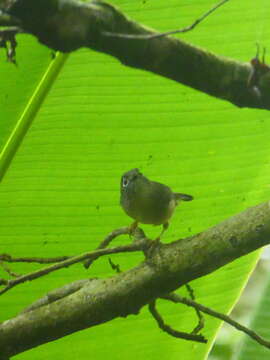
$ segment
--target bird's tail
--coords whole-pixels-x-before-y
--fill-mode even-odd
[[[178,202],[180,200],[185,201],[189,201],[193,200],[193,196],[181,193],[174,193],[175,198]]]

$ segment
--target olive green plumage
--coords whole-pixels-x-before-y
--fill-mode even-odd
[[[133,169],[123,174],[121,181],[121,194],[120,203],[125,212],[138,223],[158,225],[163,225],[165,230],[168,226],[168,221],[172,215],[176,206],[177,206],[179,201],[190,201],[194,198],[189,195],[178,193],[173,193],[169,187],[160,183],[148,179],[137,169]]]

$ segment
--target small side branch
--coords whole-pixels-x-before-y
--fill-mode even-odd
[[[112,258],[107,259],[109,260],[109,263],[112,269],[113,270],[117,273],[121,273],[120,265],[118,264],[112,263],[114,262],[110,259]]]
[[[61,256],[48,258],[34,257],[13,257],[9,254],[8,254],[2,253],[4,254],[0,254],[0,262],[17,263],[31,263],[48,264],[61,262],[65,261],[74,257],[75,256]],[[113,239],[114,239],[118,236],[126,234],[129,234],[129,228],[127,227],[123,227],[113,231],[105,237],[105,238],[99,245],[95,250],[103,249],[107,247]],[[145,235],[140,237],[140,239],[146,238],[145,237]],[[92,264],[93,260],[91,260]]]
[[[19,262],[27,263],[34,263],[45,264],[61,262],[69,259],[73,257],[71,256],[62,256],[49,258],[31,257],[12,257],[11,255],[7,254],[0,254],[0,261],[4,262],[13,263],[21,263]]]
[[[106,248],[110,243],[112,240],[121,235],[129,234],[129,228],[127,227],[123,227],[113,231],[105,237],[105,238],[99,245],[96,249],[97,250]],[[84,266],[86,269],[90,267],[94,260],[88,259],[90,260],[85,261]]]
[[[204,325],[204,319],[199,309],[198,308],[194,308],[198,318],[198,322],[197,326],[193,329],[192,334],[196,334],[201,330],[203,329]],[[186,284],[185,286],[189,294],[190,298],[194,301],[195,301],[195,297],[194,292],[192,288],[189,284]]]
[[[141,39],[148,40],[155,39],[179,33],[184,33],[192,30],[207,17],[229,0],[222,0],[205,13],[199,18],[195,20],[192,24],[183,28],[160,33],[145,35],[124,34],[118,33],[103,32],[104,35],[114,37],[130,39]]]
[[[255,341],[269,349],[270,349],[270,341],[263,338],[254,331],[242,325],[227,315],[223,314],[203,305],[198,303],[193,300],[182,297],[174,293],[164,296],[160,297],[171,301],[172,301],[176,303],[181,303],[194,308],[211,316],[219,319],[224,321],[234,327],[238,330],[243,332],[249,336]]]
[[[113,248],[105,249],[101,249],[83,254],[78,256],[75,256],[59,263],[53,265],[25,275],[19,277],[15,279],[9,280],[2,282],[5,286],[1,291],[0,289],[0,295],[1,295],[8,291],[12,288],[27,281],[31,281],[63,268],[68,267],[79,262],[89,259],[93,260],[105,255],[126,252],[144,251],[149,245],[149,239],[145,239],[138,242]]]
[[[174,337],[183,339],[191,341],[194,341],[202,343],[207,343],[207,339],[206,339],[201,335],[191,334],[184,332],[178,331],[174,329],[165,323],[161,316],[158,312],[156,308],[156,304],[153,300],[148,306],[149,311],[157,322],[158,326],[165,332]]]
[[[20,275],[12,271],[4,262],[0,260],[0,265],[6,273],[8,273],[11,277],[15,277],[16,278],[20,276]]]

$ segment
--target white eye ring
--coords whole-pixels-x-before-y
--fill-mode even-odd
[[[122,185],[123,187],[127,187],[128,183],[129,183],[128,179],[124,177],[122,181]]]

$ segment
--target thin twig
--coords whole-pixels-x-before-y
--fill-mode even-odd
[[[2,285],[6,285],[4,286],[8,285],[8,280],[1,278],[0,279],[0,287]]]
[[[0,264],[4,271],[8,273],[11,276],[16,278],[20,276],[21,276],[21,275],[14,272],[5,264],[4,263],[4,262],[0,260]]]
[[[12,257],[11,255],[3,253],[4,254],[0,254],[0,261],[2,261],[12,263],[24,262],[25,263],[33,263],[48,264],[62,262],[69,259],[73,258],[75,256],[61,256],[48,258],[32,257]],[[99,245],[95,250],[106,248],[113,239],[120,235],[127,234],[129,234],[129,228],[127,227],[123,227],[113,231],[105,237],[105,238]],[[91,262],[93,261],[92,259]]]
[[[49,258],[31,257],[12,257],[11,255],[7,254],[0,254],[0,261],[3,261],[11,263],[16,263],[20,262],[29,263],[36,263],[45,264],[61,262],[66,260],[72,258],[72,256],[62,256]]]
[[[105,237],[105,239],[100,243],[96,249],[97,250],[106,248],[110,243],[112,240],[121,235],[129,234],[130,232],[130,231],[129,227],[123,227],[113,231]],[[84,262],[84,266],[86,269],[90,267],[90,266],[94,260],[95,259],[91,259]]]
[[[229,1],[230,0],[222,0],[217,4],[205,13],[199,18],[192,23],[192,24],[181,29],[173,30],[161,33],[157,33],[146,35],[141,35],[125,34],[119,33],[105,32],[101,33],[106,36],[121,38],[134,39],[144,39],[146,40],[160,38],[166,36],[175,34],[180,33],[184,33],[192,30],[207,17],[217,9],[225,3]]]
[[[61,262],[28,274],[24,275],[12,280],[8,280],[1,283],[7,285],[0,291],[0,295],[6,292],[15,286],[24,282],[33,280],[65,267],[68,267],[76,263],[83,261],[87,259],[97,259],[98,257],[110,254],[126,252],[130,252],[141,251],[145,249],[149,244],[149,239],[144,239],[139,242],[113,248],[101,249],[90,252],[77,256],[71,258]]]
[[[203,338],[205,337],[201,335],[190,334],[188,333],[175,330],[168,325],[164,323],[164,321],[161,316],[158,312],[155,305],[155,300],[148,305],[148,307],[150,312],[154,318],[157,322],[159,327],[165,332],[166,332],[170,335],[177,338],[181,338],[187,340],[194,341],[202,343],[207,343],[207,339]]]
[[[204,320],[203,316],[200,311],[199,309],[195,308],[195,311],[197,315],[198,319],[198,323],[196,327],[195,327],[191,333],[193,334],[197,334],[199,331],[203,329],[204,325]],[[189,295],[193,301],[197,300],[195,298],[194,291],[190,285],[189,284],[185,284],[185,286],[189,294]]]
[[[172,301],[176,303],[182,303],[187,305],[188,306],[195,308],[213,317],[217,318],[226,322],[237,329],[238,330],[243,332],[249,336],[254,340],[267,348],[270,348],[270,341],[267,340],[263,338],[254,331],[244,326],[237,322],[227,315],[218,312],[210,308],[198,303],[194,301],[173,293],[170,294],[165,296],[162,296],[162,298]]]
[[[118,264],[112,263],[114,262],[110,259],[112,258],[107,259],[109,260],[109,263],[112,269],[116,271],[116,273],[121,273],[120,265]]]

